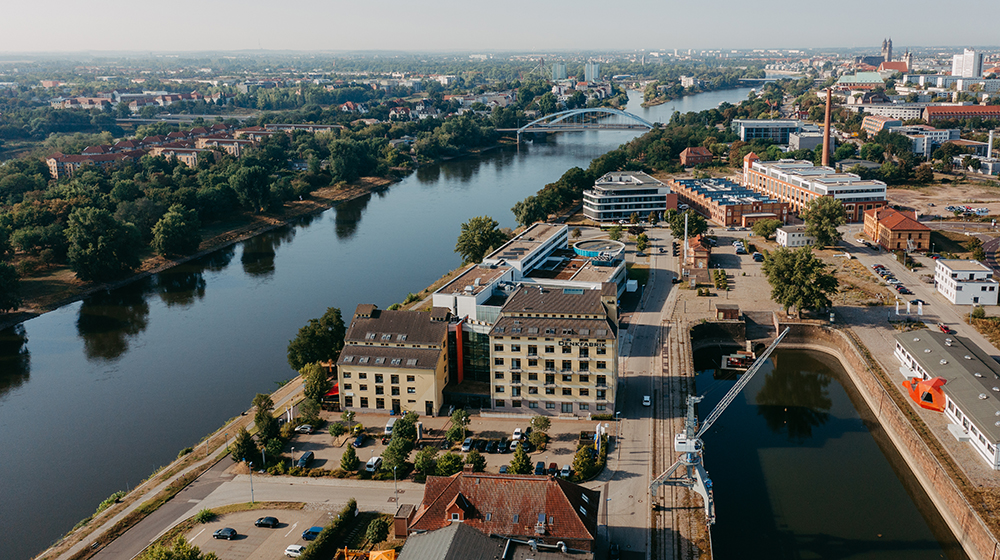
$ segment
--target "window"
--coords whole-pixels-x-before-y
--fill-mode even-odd
[[[494,365],[498,365],[501,366],[504,364],[504,358],[498,357],[494,359]]]
[[[589,383],[589,375],[580,375],[579,378],[579,382],[582,383]]]
[[[538,387],[533,387],[533,386],[528,388],[528,393],[531,394],[538,394]]]
[[[527,352],[529,356],[537,356],[537,346],[533,345],[529,345],[528,348],[528,352]]]
[[[350,391],[352,388],[352,384],[349,383],[345,383],[344,386],[344,390],[346,391]]]
[[[520,345],[518,344],[512,344],[511,347],[511,352],[520,352]]]
[[[564,413],[572,413],[573,411],[573,404],[571,403],[561,403],[561,412]]]
[[[384,378],[383,374],[375,374],[374,379],[375,377],[375,383],[379,384],[384,383]]]
[[[359,378],[362,379],[367,379],[367,373],[365,372],[360,372],[359,374]]]
[[[545,394],[548,395],[554,395],[555,393],[555,388],[553,387],[546,387],[545,390]]]
[[[545,377],[545,384],[555,384],[555,375],[553,374],[546,374]]]
[[[347,408],[353,407],[353,397],[351,396],[345,396],[344,401],[344,406]]]
[[[589,410],[589,404],[581,403],[578,406],[579,410],[583,411],[588,410]]]
[[[562,363],[562,371],[571,371],[572,369],[572,362],[569,360],[563,360]]]
[[[606,390],[602,389],[598,389],[596,393],[597,397],[597,399],[601,400],[605,400],[606,398]]]
[[[550,402],[546,402],[545,404],[545,408],[548,409],[554,409],[555,407],[555,403]]]
[[[366,397],[361,397],[360,400],[360,408],[368,409],[368,398]]]
[[[512,389],[511,393],[512,397],[520,397],[521,395],[521,387],[513,386]]]
[[[407,393],[410,394],[415,394],[416,392],[416,391],[415,387],[407,387]]]
[[[601,404],[597,404],[596,406],[596,410],[599,411],[605,411],[607,407],[606,406],[606,405]]]
[[[529,371],[528,376],[529,381],[536,381],[538,380],[538,376],[537,372],[530,372]]]
[[[406,377],[406,381],[409,383],[415,382],[415,376],[413,375],[407,375]]]
[[[460,515],[457,513],[452,513],[451,516],[451,520],[458,521],[460,520]]]
[[[346,379],[350,379],[351,377],[351,372],[343,372],[343,378]]]
[[[520,370],[521,368],[521,360],[518,358],[512,358],[511,361],[511,369],[514,370]]]
[[[521,407],[521,401],[519,400],[512,400],[512,407],[517,408]]]
[[[554,353],[554,346],[550,346],[546,345],[544,351],[546,353]]]
[[[359,386],[359,390],[362,391],[366,391],[368,390],[368,386],[367,384],[363,384]]]
[[[376,398],[376,409],[384,409],[385,405],[384,398]]]
[[[496,372],[494,373],[494,377],[495,379],[499,379],[501,380],[505,378],[505,374],[502,372]]]
[[[570,346],[562,346],[562,353],[565,354],[570,354],[572,351],[572,347]]]
[[[584,361],[580,361],[579,364],[579,371],[584,372],[589,371],[589,362]]]
[[[534,401],[529,401],[528,403],[528,407],[532,409],[537,409],[538,407],[538,403]]]
[[[522,382],[521,375],[520,373],[512,373],[512,383],[520,383]]]
[[[596,354],[599,355],[604,355],[608,352],[607,351],[605,347],[600,347],[596,348]]]
[[[505,401],[503,400],[496,400],[495,402],[495,406],[499,408],[501,408],[505,407]]]
[[[581,347],[579,350],[579,356],[582,357],[589,357],[589,349],[585,347]]]
[[[394,386],[392,387],[391,388],[391,395],[396,396],[400,395],[400,388],[395,386]]]
[[[554,371],[555,369],[555,361],[553,360],[545,360],[545,370],[548,371]]]
[[[494,351],[498,352],[502,352],[504,349],[504,345],[502,344],[495,344],[494,347]]]
[[[567,396],[571,396],[572,394],[572,389],[570,388],[562,388],[562,395]]]
[[[589,389],[587,388],[580,388],[579,391],[579,395],[582,396],[589,396]]]
[[[391,375],[390,379],[392,384],[398,384],[399,382],[399,375]]]
[[[376,385],[378,386],[375,386],[375,393],[376,395],[380,395],[384,394],[384,387],[380,385]]]
[[[596,364],[596,368],[600,370],[605,369],[607,369],[607,365],[605,361],[597,361]]]
[[[495,392],[498,393],[504,393],[505,391],[505,387],[503,386],[496,386],[495,388]]]
[[[561,378],[563,382],[572,382],[572,374],[562,374]]]

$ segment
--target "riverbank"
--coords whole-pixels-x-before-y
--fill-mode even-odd
[[[358,198],[387,187],[394,182],[390,179],[375,177],[364,177],[344,187],[324,187],[311,193],[310,198],[299,201],[289,201],[284,204],[280,213],[244,214],[232,220],[209,225],[202,230],[204,238],[196,253],[182,257],[168,259],[158,255],[149,256],[143,260],[138,270],[126,278],[112,282],[88,283],[80,281],[67,265],[59,266],[43,276],[22,278],[22,292],[26,292],[25,302],[19,310],[0,317],[0,331],[79,300],[97,292],[113,290],[263,233],[284,226],[301,217],[322,212],[338,204]]]

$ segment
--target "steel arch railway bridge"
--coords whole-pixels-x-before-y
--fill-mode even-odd
[[[566,110],[550,114],[535,120],[517,129],[506,129],[510,131],[516,130],[518,143],[520,144],[521,134],[525,132],[570,132],[592,130],[629,130],[640,129],[653,130],[657,125],[633,114],[617,109],[603,107]]]

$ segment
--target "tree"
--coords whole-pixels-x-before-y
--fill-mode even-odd
[[[250,209],[255,213],[266,210],[270,196],[270,180],[269,173],[262,167],[256,166],[241,167],[229,177],[229,185],[236,194],[240,204]]]
[[[384,516],[379,516],[370,522],[366,531],[365,537],[368,542],[373,545],[384,542],[388,535],[390,526],[389,520]]]
[[[357,469],[359,461],[355,450],[352,445],[347,445],[340,462],[340,467],[345,471],[353,471]]]
[[[498,248],[509,239],[508,235],[500,229],[497,221],[488,216],[473,217],[461,225],[461,231],[454,250],[461,255],[464,263],[476,263],[481,262],[484,256],[492,249]]]
[[[917,167],[914,171],[914,180],[919,183],[928,183],[934,181],[933,169],[931,165],[925,163]]]
[[[255,416],[255,425],[257,429],[258,440],[265,444],[279,435],[280,431],[280,427],[276,418],[272,415],[270,411],[265,411],[259,410]]]
[[[531,419],[530,423],[533,430],[536,431],[546,432],[550,429],[551,423],[549,418],[545,416],[540,415],[536,415]]]
[[[321,408],[319,401],[307,398],[299,403],[299,410],[300,416],[304,423],[311,424],[317,424],[321,420],[319,415]]]
[[[527,453],[522,445],[518,445],[509,465],[509,471],[513,474],[530,474],[534,471]]]
[[[636,212],[632,212],[629,218],[629,222],[634,225],[639,223],[640,219],[640,215]]]
[[[453,411],[451,415],[450,422],[453,427],[458,427],[462,429],[461,437],[456,441],[459,441],[465,438],[465,431],[471,420],[470,414],[464,408],[460,408]]]
[[[624,228],[620,225],[617,224],[608,229],[608,235],[610,240],[616,241],[620,241],[623,233]]]
[[[104,281],[117,278],[136,269],[140,263],[139,254],[142,245],[138,230],[130,223],[120,223],[106,210],[94,207],[82,207],[75,210],[70,214],[65,232],[68,243],[68,259],[72,270],[84,281]]]
[[[655,226],[658,223],[659,219],[659,213],[656,211],[651,211],[648,217],[648,220],[651,226]]]
[[[762,269],[772,287],[771,296],[774,301],[782,305],[786,313],[794,307],[800,315],[802,309],[819,309],[829,307],[831,303],[829,296],[837,291],[838,281],[832,274],[826,272],[827,265],[817,258],[809,246],[793,251],[782,247],[769,254],[762,265]]]
[[[414,460],[414,466],[416,470],[426,476],[430,476],[436,474],[436,466],[438,449],[433,446],[428,446],[416,453]]]
[[[841,234],[836,228],[846,223],[846,219],[843,206],[841,201],[829,196],[815,198],[808,202],[800,216],[806,223],[806,234],[812,236],[816,239],[816,245],[821,247],[833,245],[841,239]]]
[[[0,312],[7,312],[15,310],[23,303],[20,294],[20,286],[19,277],[14,267],[8,263],[0,263]]]
[[[300,329],[296,338],[288,343],[288,361],[292,368],[297,371],[302,369],[306,364],[315,362],[330,361],[336,358],[343,346],[346,329],[339,308],[330,307],[320,319],[310,319],[307,325]]]
[[[345,410],[341,415],[342,421],[346,422],[349,430],[351,428],[354,421],[355,415],[355,411]]]
[[[474,472],[483,472],[486,467],[486,459],[478,450],[474,449],[467,454],[465,460],[465,464],[472,465]]]
[[[247,459],[252,461],[255,448],[252,437],[246,429],[241,427],[236,434],[233,442],[230,447],[231,451],[231,455],[234,462],[238,462]]]
[[[571,235],[572,239],[577,239],[581,237],[582,233],[581,228],[577,227],[572,230]]]
[[[579,478],[584,479],[589,478],[593,473],[596,466],[594,461],[593,452],[593,447],[588,444],[579,447],[577,451],[572,464],[572,468]]]
[[[198,547],[187,542],[185,538],[181,534],[176,540],[172,546],[166,546],[158,544],[153,545],[141,555],[140,560],[218,560],[218,556],[213,552],[202,553]]]
[[[163,256],[185,255],[195,252],[201,243],[200,224],[195,210],[186,208],[182,205],[176,204],[171,206],[167,213],[160,219],[152,229],[153,237],[151,246],[159,254]]]
[[[688,216],[687,225],[688,236],[691,237],[702,234],[708,230],[708,225],[704,218],[691,210],[684,211],[686,212],[673,214],[670,219],[670,226],[673,237],[678,238],[683,238],[685,231],[685,216]]]
[[[462,470],[464,464],[462,456],[456,453],[448,452],[443,455],[437,460],[436,467],[437,476],[450,476]]]
[[[304,366],[300,371],[304,381],[304,385],[303,392],[307,399],[311,399],[319,402],[326,394],[332,388],[333,384],[329,379],[324,368],[314,361]]]
[[[529,436],[529,441],[535,448],[540,450],[545,448],[548,440],[548,436],[546,432],[541,430],[533,430]]]
[[[638,252],[643,252],[648,246],[648,236],[644,233],[642,233],[637,236],[636,241],[636,248]]]
[[[334,422],[329,425],[328,431],[332,437],[339,437],[345,434],[348,429],[342,424],[338,422]]]
[[[456,443],[464,440],[466,431],[464,427],[452,424],[447,430],[445,436],[446,440],[452,443]]]
[[[382,457],[386,469],[398,468],[402,468],[408,459],[410,453],[414,448],[416,440],[416,425],[417,415],[412,412],[407,412],[403,417],[398,419],[393,426],[392,437]]]
[[[776,230],[782,226],[781,221],[776,219],[766,219],[757,221],[753,224],[752,229],[753,233],[767,240],[775,234]]]
[[[524,226],[530,225],[536,222],[547,220],[548,214],[537,196],[530,196],[516,203],[511,209],[518,224]]]

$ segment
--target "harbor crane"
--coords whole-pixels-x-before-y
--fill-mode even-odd
[[[789,331],[787,327],[759,357],[758,356],[753,364],[740,378],[699,426],[695,413],[695,405],[704,399],[690,394],[687,398],[687,407],[684,432],[676,434],[674,440],[674,450],[682,455],[667,470],[653,480],[650,487],[652,495],[656,498],[658,489],[663,485],[682,486],[693,490],[702,496],[708,524],[714,524],[716,519],[712,483],[703,465],[703,453],[704,445],[701,438],[734,400],[765,362],[774,349]],[[670,478],[677,470],[682,470],[681,477]]]

